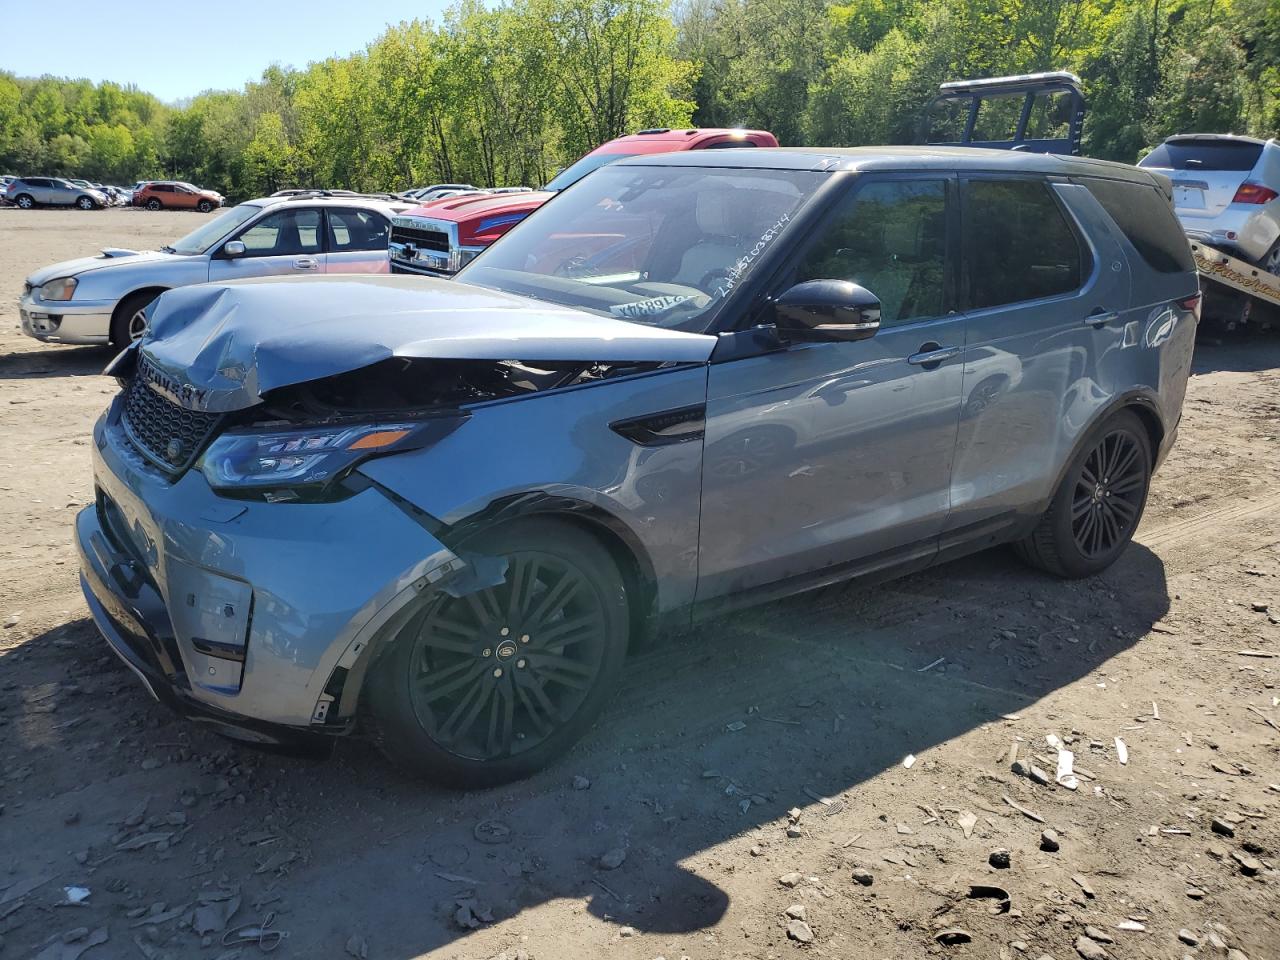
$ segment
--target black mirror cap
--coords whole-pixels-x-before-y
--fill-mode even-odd
[[[850,341],[870,338],[879,330],[881,316],[881,304],[878,298],[864,287],[847,280],[820,279],[801,282],[793,286],[774,301],[774,309],[779,329],[794,339],[818,341],[839,340]]]

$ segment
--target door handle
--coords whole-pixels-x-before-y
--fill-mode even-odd
[[[1119,314],[1114,311],[1108,311],[1101,308],[1097,308],[1088,315],[1084,320],[1084,324],[1095,329],[1098,329],[1105,325],[1115,322],[1119,319]]]
[[[920,366],[925,369],[935,369],[943,362],[954,358],[961,353],[961,347],[942,347],[935,343],[927,343],[922,346],[920,351],[906,358],[909,364]]]
[[[295,268],[309,270],[318,268],[318,261],[310,257],[300,257],[294,259],[293,264]]]

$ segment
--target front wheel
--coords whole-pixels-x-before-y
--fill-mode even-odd
[[[156,299],[158,293],[154,291],[143,291],[124,298],[113,313],[109,333],[111,345],[118,351],[124,349],[143,336],[147,328],[146,308]]]
[[[1050,506],[1031,535],[1018,545],[1020,555],[1030,564],[1064,578],[1080,578],[1097,574],[1115,562],[1133,537],[1145,507],[1153,462],[1150,440],[1142,421],[1132,412],[1122,411],[1098,426],[1072,461]]]
[[[200,200],[197,205],[197,210],[202,213],[208,213],[214,208],[210,200]]]
[[[95,208],[95,203],[90,197],[82,196],[76,202],[76,206],[81,210],[88,211]]]
[[[609,551],[595,538],[573,525],[545,518],[519,522],[477,537],[465,545],[466,553],[506,561],[505,582],[454,598],[440,592],[429,597],[372,666],[365,694],[365,709],[379,747],[398,766],[416,775],[460,787],[489,786],[528,776],[564,753],[589,727],[603,707],[621,671],[629,637],[629,609],[623,579]]]

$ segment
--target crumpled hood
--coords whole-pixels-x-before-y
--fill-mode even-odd
[[[38,287],[49,280],[78,275],[91,271],[124,264],[135,264],[152,261],[173,259],[175,255],[156,251],[147,251],[139,252],[122,250],[118,248],[109,248],[110,254],[76,259],[57,263],[37,270],[27,277],[27,282]]]
[[[251,407],[273,389],[356,370],[393,357],[448,359],[610,362],[707,362],[717,339],[713,336],[660,329],[448,280],[396,275],[277,278],[183,287],[166,292],[155,303],[141,351],[165,374],[196,389],[182,392],[186,403],[214,413]]]

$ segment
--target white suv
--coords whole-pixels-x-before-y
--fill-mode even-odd
[[[1273,274],[1280,275],[1280,146],[1275,139],[1265,141],[1250,137],[1214,134],[1190,134],[1170,137],[1139,162],[1138,166],[1163,173],[1173,180],[1175,211],[1187,234],[1195,240],[1236,253]]]

